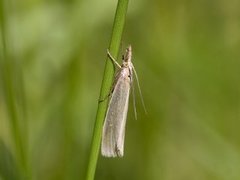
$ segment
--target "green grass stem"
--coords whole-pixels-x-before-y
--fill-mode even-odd
[[[108,101],[103,101],[98,104],[98,108],[96,118],[93,135],[92,140],[91,148],[88,165],[87,169],[87,173],[86,180],[93,180],[94,178],[98,157],[100,147],[102,131],[102,127],[105,116],[106,111],[107,109]],[[112,56],[116,58],[118,55],[121,42],[121,39],[123,32],[128,5],[128,0],[119,0],[118,2],[114,20],[111,39],[109,47],[110,53],[111,51]],[[100,100],[106,98],[110,91],[112,84],[112,83],[114,76],[114,66],[112,62],[107,58],[106,62],[105,67],[102,84],[100,95]]]
[[[24,92],[22,75],[20,65],[16,63],[9,47],[9,43],[8,41],[9,37],[8,30],[6,26],[8,18],[9,12],[8,13],[9,8],[8,4],[5,0],[0,0],[0,27],[1,31],[0,38],[1,39],[0,46],[0,73],[2,89],[4,94],[4,98],[9,117],[9,119],[12,135],[13,140],[15,147],[16,156],[19,167],[22,173],[19,178],[28,179],[30,178],[30,172],[28,172],[27,148],[27,128],[26,124],[25,100],[25,96]]]

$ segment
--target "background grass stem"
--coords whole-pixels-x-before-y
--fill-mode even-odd
[[[28,170],[27,149],[27,133],[26,116],[25,97],[23,85],[22,73],[21,68],[21,64],[18,64],[14,56],[12,56],[11,48],[12,42],[9,42],[10,37],[9,32],[7,27],[9,16],[11,10],[8,3],[5,1],[1,0],[0,5],[0,26],[1,32],[0,36],[1,41],[0,60],[0,71],[1,83],[4,96],[3,100],[4,99],[8,113],[9,122],[11,130],[13,142],[15,147],[16,159],[18,163],[18,167],[21,173],[18,178],[29,179],[30,177],[30,173]]]

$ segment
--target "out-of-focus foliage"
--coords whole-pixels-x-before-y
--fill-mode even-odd
[[[138,121],[134,120],[131,98],[126,131],[125,156],[120,159],[99,158],[95,179],[180,180],[186,179],[203,180],[240,180],[240,131],[240,79],[240,1],[235,0],[167,1],[143,1],[131,0],[129,6],[129,10],[123,40],[123,49],[130,43],[133,48],[133,62],[138,73],[148,113],[145,115],[138,95],[137,99]],[[115,9],[117,1],[57,0],[46,1],[42,0],[1,0],[1,26],[0,118],[0,179],[20,179],[26,175],[34,179],[54,180],[69,179],[84,179],[87,163],[102,77]]]

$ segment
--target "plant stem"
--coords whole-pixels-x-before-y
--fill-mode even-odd
[[[99,102],[94,129],[92,140],[91,148],[88,165],[86,180],[93,180],[94,178],[97,162],[99,151],[101,140],[102,130],[102,126],[107,108],[108,102],[106,101],[101,101],[103,102]],[[110,51],[112,56],[116,58],[118,54],[121,41],[121,39],[124,27],[128,4],[128,0],[119,0],[118,2],[114,20],[111,39],[109,47],[109,51]],[[105,99],[108,95],[110,91],[114,75],[114,66],[111,61],[107,58],[106,62],[105,67],[102,84],[100,95],[100,100]]]
[[[26,124],[24,124],[25,118],[26,120],[24,109],[25,109],[24,104],[24,95],[22,87],[23,86],[22,81],[22,75],[20,71],[20,67],[16,65],[16,63],[8,47],[9,43],[8,42],[8,33],[6,25],[7,23],[8,7],[7,1],[0,0],[0,30],[1,28],[0,37],[1,40],[0,45],[1,49],[0,50],[0,71],[1,83],[8,112],[10,124],[11,129],[16,151],[16,155],[18,164],[21,171],[21,175],[23,179],[29,179],[30,175],[28,171],[28,166],[26,150],[27,149],[26,142],[27,137],[25,133],[27,132],[26,128]],[[24,127],[25,129],[21,131],[21,127]]]

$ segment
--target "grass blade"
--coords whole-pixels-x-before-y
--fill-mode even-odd
[[[107,108],[107,101],[103,101],[99,103],[96,118],[93,135],[92,140],[91,149],[89,159],[86,179],[89,180],[93,180],[94,178],[96,168],[100,145],[101,141],[102,127],[105,115]],[[118,2],[114,20],[111,39],[109,47],[109,49],[113,57],[117,57],[119,50],[121,42],[121,39],[124,27],[126,14],[127,14],[128,2],[128,0],[119,0]],[[106,61],[105,67],[102,84],[100,95],[100,100],[103,99],[109,94],[114,75],[114,66],[111,61],[108,58]]]

